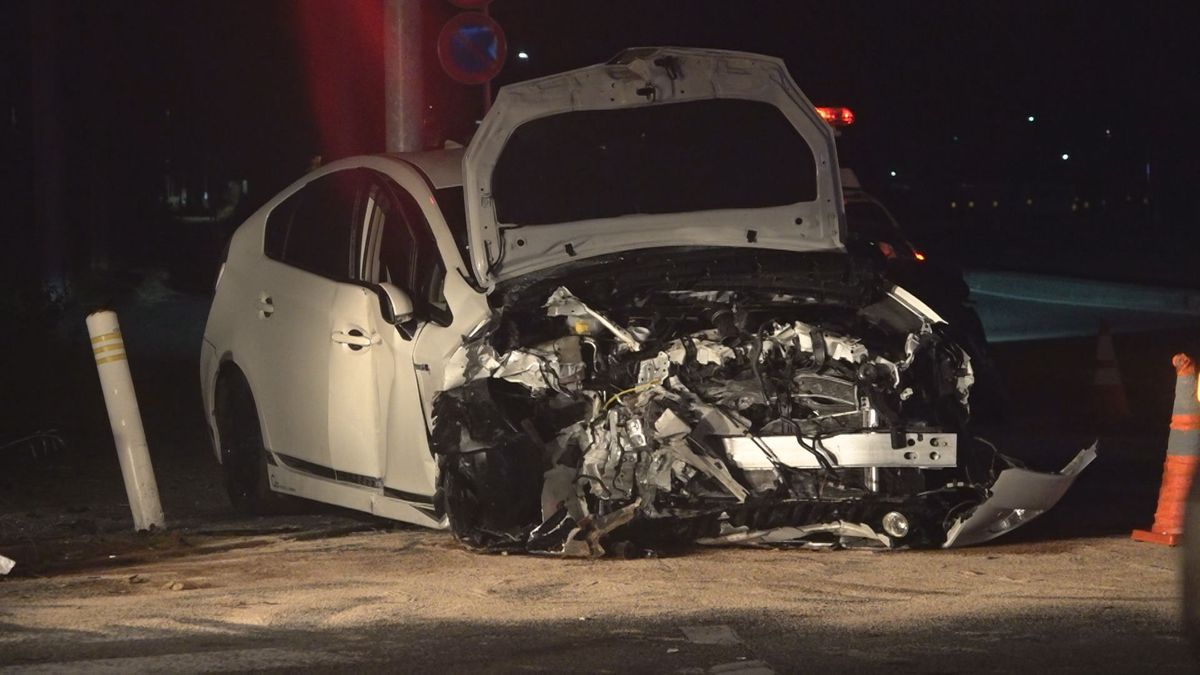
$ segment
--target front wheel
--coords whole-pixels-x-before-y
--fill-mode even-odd
[[[453,535],[462,544],[471,549],[485,551],[523,551],[530,531],[541,521],[542,470],[538,454],[530,447],[520,446],[441,456],[440,492]]]

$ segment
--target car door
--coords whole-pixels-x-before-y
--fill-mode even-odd
[[[420,503],[429,503],[433,490],[433,463],[428,449],[425,418],[414,359],[414,350],[418,339],[457,341],[461,337],[447,330],[453,319],[445,294],[446,265],[416,196],[392,177],[381,172],[371,172],[363,197],[365,234],[361,242],[361,280],[367,285],[391,284],[405,293],[412,301],[413,316],[399,325],[380,332],[380,352],[386,351],[387,367],[381,355],[375,380],[380,396],[380,419],[386,420],[385,440],[381,441],[381,461],[386,467],[385,490],[392,496]],[[416,174],[408,176],[411,189],[421,190],[421,198],[431,198]],[[428,364],[423,364],[422,375],[429,372]]]
[[[268,217],[264,242],[266,258],[255,276],[256,283],[245,291],[254,295],[245,305],[254,315],[246,317],[248,339],[241,360],[254,387],[268,445],[288,466],[308,470],[332,467],[329,422],[331,355],[345,346],[336,341],[335,330],[342,330],[345,339],[355,340],[341,316],[342,308],[353,303],[353,292],[345,288],[354,274],[357,200],[361,190],[362,174],[360,170],[345,170],[317,177],[276,207]]]
[[[327,421],[332,466],[338,479],[381,488],[386,458],[388,407],[404,397],[414,378],[410,335],[394,324],[394,317],[385,316],[385,302],[379,283],[391,283],[408,292],[412,287],[407,281],[413,264],[403,258],[412,251],[402,208],[387,178],[377,171],[361,170],[355,221],[354,259],[350,282],[337,285],[330,314],[332,340],[328,356],[328,384]]]

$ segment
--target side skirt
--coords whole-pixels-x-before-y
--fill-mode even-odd
[[[388,496],[377,488],[341,482],[317,476],[279,464],[269,464],[267,468],[271,487],[274,491],[373,514],[382,517],[436,529],[447,529],[449,524],[447,516],[435,517],[430,507],[428,511],[405,501]]]

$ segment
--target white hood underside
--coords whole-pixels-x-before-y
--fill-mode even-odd
[[[670,246],[722,246],[775,249],[802,252],[841,249],[844,216],[833,134],[793,81],[781,60],[757,55],[713,50],[670,48],[629,49],[612,62],[503,87],[464,155],[464,185],[473,272],[483,286],[574,260],[630,250]],[[528,122],[560,113],[641,108],[714,99],[735,99],[766,103],[776,107],[811,149],[816,169],[815,199],[778,206],[625,215],[533,225],[498,223],[492,180],[499,157],[516,129]],[[787,172],[786,165],[770,169]]]

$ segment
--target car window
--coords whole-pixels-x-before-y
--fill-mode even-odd
[[[351,242],[355,241],[355,202],[361,175],[356,171],[341,171],[315,179],[273,210],[267,221],[264,249],[267,255],[290,265],[336,280],[350,279],[355,257]]]
[[[396,285],[412,297],[415,309],[425,318],[447,323],[449,316],[449,307],[444,295],[445,266],[427,221],[413,196],[382,174],[376,174],[366,188],[363,198],[363,219],[365,236],[361,248],[363,252],[362,280],[373,283],[387,282]]]
[[[296,193],[278,205],[268,214],[266,222],[264,244],[264,252],[268,257],[282,261],[285,243],[296,207],[300,200],[300,193]]]
[[[435,200],[462,256],[464,261],[470,261],[469,240],[466,221],[463,186],[452,186],[434,190],[435,194]]]

